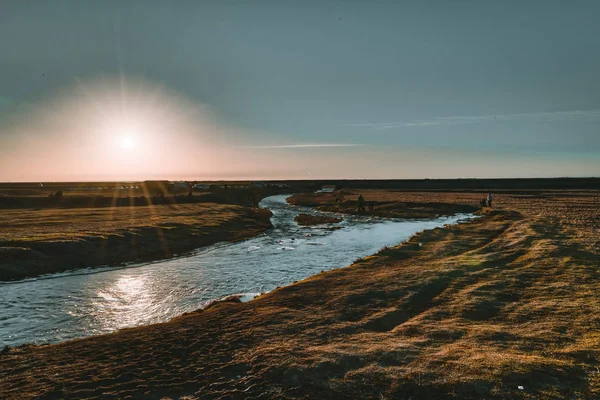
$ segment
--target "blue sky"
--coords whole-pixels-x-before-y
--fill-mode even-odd
[[[0,146],[16,155],[25,150],[14,126],[16,114],[22,121],[35,105],[50,101],[76,82],[115,77],[127,80],[142,79],[210,110],[214,124],[223,127],[213,134],[227,137],[221,145],[259,156],[264,162],[242,168],[239,175],[258,178],[351,177],[384,178],[534,176],[600,176],[600,23],[600,3],[593,1],[548,1],[405,1],[383,2],[286,1],[72,2],[1,2],[0,12]],[[1,163],[0,180],[35,179],[30,173],[23,176]],[[202,173],[203,166],[192,166],[176,173],[191,176]],[[235,177],[236,172],[229,169],[222,177]]]

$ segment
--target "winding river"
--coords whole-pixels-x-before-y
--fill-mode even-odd
[[[457,222],[471,216],[461,215],[424,221],[386,220],[367,217],[347,216],[336,230],[332,226],[300,227],[292,220],[299,212],[315,213],[307,208],[289,206],[284,199],[288,196],[273,196],[263,200],[260,206],[272,209],[274,229],[262,235],[243,242],[220,244],[201,249],[191,255],[159,262],[130,265],[125,267],[75,271],[16,282],[0,283],[0,345],[16,346],[26,343],[47,343],[112,332],[121,328],[163,322],[183,313],[203,307],[210,301],[232,294],[240,294],[245,299],[329,269],[347,266],[358,258],[374,253],[384,246],[396,245],[419,231]]]

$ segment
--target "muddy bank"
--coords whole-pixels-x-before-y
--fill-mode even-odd
[[[306,214],[300,214],[294,218],[294,221],[303,226],[312,226],[316,225],[334,223],[338,223],[342,221],[342,218],[331,217]]]
[[[508,196],[501,198],[505,209],[485,211],[482,218],[463,224],[422,232],[405,243],[357,261],[349,267],[330,271],[269,293],[247,303],[222,302],[163,324],[124,330],[113,334],[47,346],[14,348],[0,355],[0,392],[7,398],[154,398],[158,399],[287,398],[375,399],[388,398],[438,399],[531,399],[598,398],[600,394],[600,338],[598,334],[600,326],[600,273],[597,268],[599,235],[595,227],[600,217],[599,196],[584,198],[554,198],[537,201]]]
[[[0,223],[4,228],[0,234],[0,281],[15,280],[74,269],[164,259],[219,242],[240,240],[257,235],[272,227],[270,220],[271,213],[267,210],[240,206],[213,204],[190,204],[174,206],[88,209],[5,210],[0,217]]]

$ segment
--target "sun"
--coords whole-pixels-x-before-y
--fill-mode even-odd
[[[120,144],[122,149],[127,150],[133,149],[135,146],[135,141],[132,136],[126,135],[124,136],[122,136],[120,140]]]

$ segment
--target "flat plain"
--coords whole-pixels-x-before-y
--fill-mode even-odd
[[[495,195],[495,207],[482,209],[481,217],[469,222],[422,232],[403,243],[357,261],[348,267],[322,273],[292,285],[272,291],[246,303],[227,301],[177,318],[167,323],[124,330],[113,334],[46,346],[27,346],[6,350],[0,357],[0,391],[7,398],[147,398],[188,399],[263,398],[472,399],[591,399],[600,397],[600,272],[598,268],[600,245],[600,196],[599,192],[554,192]],[[476,205],[484,193],[433,192],[347,191],[348,202],[359,194],[390,211],[410,202]]]

